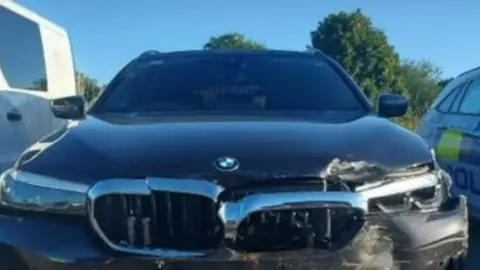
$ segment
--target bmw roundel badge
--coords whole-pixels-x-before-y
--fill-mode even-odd
[[[239,167],[239,162],[235,158],[229,157],[219,157],[215,162],[215,164],[214,164],[217,170],[227,172],[231,172],[237,170]]]

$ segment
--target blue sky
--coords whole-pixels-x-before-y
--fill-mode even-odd
[[[375,25],[385,30],[391,42],[402,56],[414,59],[427,59],[444,69],[445,76],[453,76],[470,68],[480,65],[480,37],[478,33],[480,1],[476,0],[413,0],[391,1],[369,0],[340,0],[332,1],[310,0],[222,0],[177,0],[173,1],[151,0],[19,0],[20,3],[66,28],[70,32],[77,69],[97,79],[103,83],[108,81],[124,64],[144,50],[153,49],[163,51],[201,48],[209,37],[231,31],[241,32],[251,38],[262,42],[271,48],[301,50],[309,43],[309,33],[323,17],[330,13],[344,10],[351,11],[359,7],[373,19]]]

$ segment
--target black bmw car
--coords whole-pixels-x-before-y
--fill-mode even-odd
[[[57,117],[71,120],[67,126],[44,138],[24,152],[13,167],[1,174],[0,184],[0,269],[28,270],[89,269],[365,269],[461,269],[467,250],[468,228],[466,200],[450,193],[450,177],[436,165],[435,155],[418,136],[387,119],[405,114],[408,104],[406,98],[393,94],[380,94],[374,109],[362,91],[339,65],[321,52],[260,51],[220,51],[145,52],[124,67],[89,107],[81,96],[52,100],[52,111]]]

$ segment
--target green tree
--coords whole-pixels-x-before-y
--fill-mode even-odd
[[[428,109],[430,105],[438,94],[441,88],[440,85],[442,80],[441,75],[442,74],[441,69],[430,62],[425,60],[418,61],[410,60],[405,60],[402,64],[402,69],[405,79],[405,85],[410,98],[411,110],[416,116],[421,117]]]
[[[252,50],[263,50],[267,49],[265,45],[261,43],[252,40],[237,32],[232,32],[217,36],[211,37],[207,43],[202,47],[207,50],[218,49],[231,49]]]
[[[449,78],[443,79],[438,82],[439,87],[442,88],[444,87],[454,79],[455,78],[451,77]]]
[[[101,87],[96,80],[89,77],[83,73],[76,71],[76,79],[77,89],[79,93],[80,94],[84,95],[84,96],[88,102],[92,101],[100,92],[102,88]]]
[[[45,77],[42,77],[37,80],[33,81],[33,83],[32,87],[28,87],[28,89],[37,90],[46,90],[47,88],[47,81]]]
[[[400,59],[393,46],[389,44],[386,34],[380,29],[375,27],[370,18],[359,9],[353,12],[342,12],[331,14],[326,17],[318,23],[317,27],[310,33],[311,41],[311,47],[321,50],[330,56],[342,65],[359,85],[362,89],[367,90],[370,98],[374,98],[381,91],[390,91],[405,94],[405,89],[401,70]]]

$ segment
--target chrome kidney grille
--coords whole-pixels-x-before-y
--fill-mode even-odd
[[[117,245],[129,246],[138,248],[151,247],[185,250],[203,250],[215,248],[220,244],[222,234],[220,221],[217,214],[218,209],[214,201],[206,197],[189,194],[162,192],[153,192],[149,195],[115,194],[101,196],[96,200],[95,217],[99,228],[111,242]]]
[[[170,258],[202,256],[213,250],[223,247],[238,251],[251,252],[260,252],[306,248],[338,248],[347,244],[358,232],[363,224],[363,214],[368,211],[368,202],[356,193],[339,191],[328,192],[320,191],[282,191],[253,193],[238,197],[225,196],[224,188],[209,181],[196,180],[151,178],[144,180],[122,179],[105,180],[98,183],[89,191],[89,210],[90,220],[94,229],[103,241],[114,250],[131,253]]]

